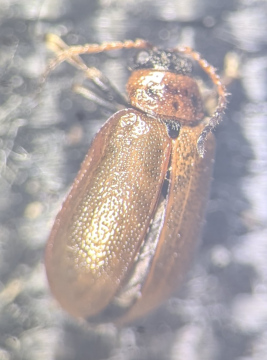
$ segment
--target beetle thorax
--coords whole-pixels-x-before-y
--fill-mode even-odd
[[[131,105],[147,113],[164,119],[169,118],[176,119],[182,122],[195,123],[203,119],[203,111],[201,98],[197,83],[190,77],[186,75],[178,74],[168,71],[149,69],[140,69],[133,71],[127,85],[127,90]]]

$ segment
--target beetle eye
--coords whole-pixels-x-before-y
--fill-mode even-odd
[[[141,67],[146,65],[150,59],[150,55],[151,56],[148,51],[141,51],[136,55],[135,62],[136,66],[140,66]]]

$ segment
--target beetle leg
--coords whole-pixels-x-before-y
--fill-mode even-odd
[[[57,54],[63,51],[65,51],[69,49],[69,47],[60,37],[55,34],[50,33],[46,35],[46,46],[55,53]],[[84,66],[87,67],[79,56],[72,56],[67,59],[68,62],[79,69],[84,69]]]
[[[203,157],[205,152],[204,145],[206,139],[208,135],[218,124],[221,120],[226,108],[227,102],[227,96],[229,95],[226,91],[225,87],[222,82],[219,76],[216,72],[216,69],[211,65],[204,59],[203,59],[199,53],[195,51],[188,47],[177,47],[174,51],[188,55],[199,64],[202,69],[210,78],[217,89],[218,95],[218,103],[216,108],[208,123],[204,128],[199,137],[197,143],[197,149],[200,156]]]
[[[105,75],[101,71],[94,67],[88,67],[78,55],[71,55],[65,60],[80,70],[84,72],[86,77],[90,80],[103,92],[104,96],[111,99],[110,103],[114,101],[125,106],[128,106],[128,103],[125,97],[113,86]],[[48,47],[57,54],[64,52],[69,52],[70,48],[60,37],[54,34],[48,34],[46,41]],[[46,78],[52,69],[50,63],[44,75],[44,79]],[[96,103],[100,104],[100,101],[95,101],[95,97],[91,96],[85,96]],[[114,111],[114,107],[114,106],[109,105],[108,108]],[[106,103],[103,107],[107,107]],[[115,109],[119,109],[117,106]]]
[[[115,105],[111,102],[103,99],[103,98],[84,86],[80,85],[74,85],[73,87],[73,91],[98,105],[107,109],[113,112],[119,111],[120,107]]]

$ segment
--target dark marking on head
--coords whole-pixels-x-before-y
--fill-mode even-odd
[[[173,103],[172,104],[175,110],[176,111],[177,111],[179,107],[179,103],[177,101],[173,101]]]

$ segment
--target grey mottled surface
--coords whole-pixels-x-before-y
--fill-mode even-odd
[[[0,213],[0,359],[55,360],[115,359],[136,360],[262,360],[267,359],[267,200],[267,102],[267,50],[267,1],[240,0],[236,1],[195,0],[137,0],[133,1],[49,0],[0,0]],[[159,46],[170,47],[180,44],[192,46],[219,69],[223,70],[225,56],[230,53],[240,59],[239,78],[228,87],[232,94],[224,123],[216,131],[218,145],[213,184],[202,242],[187,281],[177,297],[173,297],[156,312],[136,325],[119,331],[110,326],[87,328],[71,319],[57,307],[47,288],[43,263],[43,250],[52,222],[88,148],[91,138],[108,115],[71,92],[73,76],[78,74],[66,64],[61,66],[40,90],[39,81],[50,54],[44,43],[44,35],[50,31],[59,34],[70,44],[144,38]],[[98,65],[122,91],[128,75],[125,56],[117,53],[88,58],[88,63]]]

